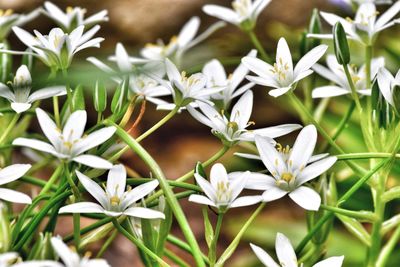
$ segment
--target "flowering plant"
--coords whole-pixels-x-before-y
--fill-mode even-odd
[[[399,21],[400,1],[343,1],[347,10],[354,8],[351,18],[316,10],[312,14],[309,28],[304,32],[300,44],[289,33],[271,40],[272,45],[260,41],[257,33],[263,11],[275,5],[276,0],[233,0],[230,7],[205,4],[201,10],[219,21],[200,31],[200,18],[194,15],[169,42],[145,45],[136,55],[120,42],[115,44],[115,53],[104,60],[92,55],[76,65],[81,50],[90,53],[108,38],[96,37],[102,23],[113,19],[106,10],[87,16],[84,7],[68,7],[65,12],[53,3],[46,1],[43,6],[26,15],[0,9],[0,174],[0,267],[60,267],[117,266],[111,250],[120,234],[137,248],[137,255],[144,266],[247,266],[261,264],[270,267],[314,266],[319,267],[364,266],[370,267],[397,266],[400,259],[395,253],[400,239],[400,216],[396,205],[400,196],[399,168],[400,148],[400,72],[395,64],[400,52],[389,45],[382,48],[379,39],[388,31],[394,31]],[[200,64],[189,56],[210,36],[225,35],[221,28],[232,25],[248,36],[253,47],[231,60],[208,53]],[[182,143],[182,135],[162,135],[163,144],[152,145],[146,138],[154,136],[172,120],[179,121],[186,133],[197,124],[222,148],[208,158]],[[182,156],[169,169],[159,156],[168,144],[165,140],[178,140],[180,146],[197,156],[193,161]],[[41,14],[55,23],[54,27],[46,34],[21,28]],[[166,114],[144,132],[149,113]],[[170,169],[179,169],[178,161],[190,166],[186,173],[176,179]],[[14,50],[15,44],[7,39],[12,33],[28,48],[23,51]],[[282,123],[279,114],[285,110],[291,112],[291,118]],[[81,70],[85,64],[96,74],[94,78]],[[263,250],[275,242],[276,255]],[[261,117],[274,119],[260,126],[252,120],[262,121]],[[320,17],[332,26],[323,31]],[[67,217],[72,219],[71,228],[64,225]],[[211,154],[212,146],[205,145],[206,154]],[[276,46],[276,53],[265,48]],[[244,252],[252,256],[240,259]],[[258,230],[256,222],[263,222]]]

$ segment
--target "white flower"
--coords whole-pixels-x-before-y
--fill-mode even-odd
[[[167,58],[174,58],[175,63],[179,63],[184,53],[191,48],[195,46],[206,39],[214,32],[225,25],[225,23],[219,22],[212,25],[205,31],[196,37],[198,31],[200,26],[200,21],[199,17],[195,16],[190,19],[182,28],[178,36],[173,36],[167,45],[162,40],[158,40],[156,44],[147,44],[140,52],[141,57],[129,57],[129,60],[134,64],[141,64],[150,62],[155,61],[159,61],[163,62]],[[116,60],[116,57],[111,57],[110,60]]]
[[[159,105],[158,108],[163,109],[173,109],[175,106],[184,107],[190,104],[195,101],[205,102],[212,104],[209,100],[212,95],[224,89],[222,88],[206,88],[207,81],[207,77],[201,73],[197,73],[187,76],[185,72],[180,73],[176,66],[167,58],[165,62],[167,77],[168,75],[169,83],[155,76],[151,77],[157,80],[165,87],[171,92],[174,102],[174,104]]]
[[[351,94],[351,89],[344,71],[343,66],[338,63],[336,57],[333,55],[328,55],[326,60],[328,68],[318,64],[316,64],[311,68],[318,74],[330,81],[331,81],[337,85],[331,85],[314,88],[312,92],[312,97],[315,98],[330,97],[348,94]],[[366,66],[362,65],[358,71],[352,68],[348,68],[357,92],[362,95],[371,95],[371,88],[366,88]],[[381,58],[376,58],[371,61],[371,79],[374,79],[379,69],[384,66],[385,62],[383,57],[379,57]]]
[[[360,4],[369,3],[373,3],[377,5],[387,4],[391,4],[394,2],[391,0],[341,0],[343,1],[350,5],[354,2],[355,3]]]
[[[395,77],[385,68],[381,68],[378,73],[377,78],[378,83],[380,91],[387,102],[395,108],[396,108],[395,103],[393,96],[393,91],[396,86],[400,86],[400,69],[397,73]]]
[[[109,21],[108,15],[108,10],[103,10],[85,19],[84,17],[86,12],[86,9],[79,7],[67,7],[66,12],[64,12],[54,4],[50,2],[46,1],[44,4],[44,10],[41,12],[53,20],[57,23],[59,27],[63,28],[65,31],[70,32],[77,27],[82,25],[86,27],[86,29],[101,22]]]
[[[62,240],[61,237],[52,237],[51,239],[51,243],[53,248],[56,253],[61,259],[64,264],[63,266],[68,267],[110,267],[106,260],[102,259],[89,259],[88,255],[82,258],[75,252],[70,249]]]
[[[218,101],[222,101],[222,109],[228,109],[231,102],[234,98],[241,95],[254,86],[254,83],[248,83],[240,87],[239,86],[249,71],[242,63],[235,69],[233,73],[228,76],[227,75],[223,66],[217,59],[213,59],[204,65],[202,72],[207,78],[207,87],[210,88],[216,87],[220,87],[225,88],[217,93],[211,96],[211,98]],[[257,50],[252,50],[247,56],[251,57],[255,57],[257,53]]]
[[[82,25],[73,30],[71,33],[64,33],[62,29],[58,28],[53,28],[48,35],[43,35],[39,32],[35,30],[34,32],[36,36],[33,36],[26,31],[16,26],[12,28],[17,37],[29,48],[34,52],[24,52],[1,49],[0,52],[3,52],[13,54],[29,54],[38,57],[44,63],[51,68],[60,69],[65,69],[69,67],[73,57],[77,52],[90,47],[100,47],[100,43],[105,39],[100,37],[91,39],[101,27],[97,25],[85,33],[83,33],[85,27]]]
[[[18,69],[14,78],[14,82],[10,83],[13,90],[4,84],[0,82],[0,97],[3,97],[7,99],[11,102],[11,107],[15,112],[19,113],[23,112],[27,110],[31,107],[31,103],[35,101],[48,98],[54,96],[66,95],[66,90],[65,86],[55,86],[43,88],[38,90],[31,94],[30,93],[31,89],[32,81],[30,73],[28,69],[25,65],[21,65]]]
[[[87,60],[102,70],[111,75],[113,80],[119,84],[124,79],[118,76],[129,76],[129,88],[134,93],[157,105],[167,104],[167,102],[159,98],[171,94],[170,90],[163,86],[160,86],[159,82],[154,79],[149,77],[148,74],[155,75],[161,79],[165,74],[165,65],[158,62],[151,62],[138,66],[134,66],[129,60],[129,56],[124,47],[120,42],[116,46],[115,56],[111,57],[115,59],[121,74],[118,73],[96,58],[92,57],[87,58]]]
[[[18,138],[13,141],[13,145],[23,146],[28,147],[51,154],[61,160],[74,161],[94,168],[103,169],[108,169],[112,167],[111,163],[97,156],[85,154],[83,153],[103,143],[111,137],[116,130],[115,127],[106,127],[93,132],[88,135],[84,135],[84,131],[87,119],[86,111],[80,110],[73,112],[69,117],[64,126],[63,130],[59,129],[49,116],[41,109],[37,107],[36,113],[41,129],[51,144],[36,139]]]
[[[14,164],[1,169],[0,170],[0,185],[3,185],[7,183],[12,182],[18,179],[24,175],[31,168],[31,164]],[[28,195],[18,192],[14,190],[4,188],[0,188],[0,199],[16,203],[31,204],[32,200]]]
[[[232,9],[227,8],[222,6],[214,5],[205,5],[202,10],[207,14],[228,22],[235,25],[240,26],[249,27],[250,29],[254,27],[257,19],[260,14],[263,10],[272,0],[233,0],[232,3]],[[250,25],[242,25],[246,23]]]
[[[317,139],[317,132],[315,126],[309,125],[302,129],[298,136],[292,149],[280,146],[276,149],[270,142],[259,136],[255,137],[256,144],[262,161],[272,176],[264,174],[249,174],[257,178],[264,177],[263,188],[267,190],[262,195],[264,201],[266,202],[278,199],[288,194],[290,198],[300,206],[308,210],[318,210],[321,202],[319,194],[312,189],[303,185],[305,183],[317,177],[326,171],[336,162],[337,158],[333,156],[326,157],[309,164]]]
[[[14,267],[64,267],[63,265],[57,262],[48,260],[32,260],[34,261],[29,261],[16,263],[11,265],[6,265],[4,266],[0,265],[2,267],[9,267],[7,266]],[[80,267],[82,266],[77,266]]]
[[[252,91],[248,91],[243,95],[233,107],[229,117],[222,113],[217,112],[214,108],[206,104],[200,104],[199,107],[202,113],[189,106],[188,109],[189,113],[198,121],[210,127],[213,134],[220,138],[225,144],[232,145],[240,141],[254,141],[254,136],[257,135],[270,138],[275,138],[284,135],[301,128],[301,125],[295,124],[287,124],[252,130],[245,129],[249,126],[253,124],[250,120],[250,118],[253,106],[253,95]]]
[[[18,253],[14,252],[8,252],[6,253],[0,254],[0,266],[3,267],[8,267],[10,266],[19,258]]]
[[[260,261],[267,267],[297,267],[299,266],[295,252],[291,243],[289,239],[284,235],[280,233],[277,233],[275,246],[277,258],[279,263],[273,260],[273,258],[265,251],[261,248],[251,243],[250,245],[252,249]],[[345,256],[334,256],[321,261],[311,266],[313,267],[341,267]],[[301,263],[300,266],[304,266]]]
[[[277,47],[276,62],[273,66],[257,58],[245,57],[242,59],[242,63],[253,72],[259,76],[247,76],[246,78],[251,81],[261,85],[275,88],[277,88],[269,91],[269,95],[276,97],[280,96],[292,89],[297,82],[314,72],[310,68],[323,56],[328,47],[325,45],[320,45],[314,48],[301,58],[293,70],[293,65],[291,53],[285,39],[281,38],[278,43]]]
[[[143,207],[135,206],[135,203],[143,198],[155,189],[159,184],[157,180],[145,183],[127,191],[125,191],[126,185],[126,171],[123,165],[119,164],[114,166],[109,172],[105,191],[94,181],[78,171],[76,171],[76,175],[84,187],[100,204],[89,202],[82,202],[68,205],[60,209],[59,213],[102,213],[114,217],[124,215],[140,218],[152,219],[156,219],[160,218],[164,219],[165,215],[161,212]]]
[[[332,13],[320,12],[321,15],[327,23],[333,26],[338,22],[340,22],[349,38],[356,40],[356,41],[366,45],[371,45],[375,40],[378,33],[400,22],[399,19],[392,20],[400,10],[400,1],[398,1],[393,5],[377,19],[378,12],[377,12],[375,4],[371,2],[361,4],[358,8],[354,20],[344,18]],[[333,39],[333,34],[309,34],[306,36],[311,37],[325,39]]]
[[[36,9],[28,14],[18,14],[14,13],[12,9],[8,9],[6,10],[0,9],[0,41],[3,41],[8,35],[12,27],[18,25],[22,25],[30,21],[35,18],[40,14],[40,10]]]
[[[260,196],[248,196],[238,197],[243,190],[248,178],[249,172],[246,172],[232,182],[228,179],[228,175],[225,168],[222,164],[218,163],[213,165],[210,172],[210,183],[198,173],[194,174],[196,182],[201,188],[206,196],[193,194],[189,197],[189,201],[211,206],[218,208],[219,210],[223,212],[230,208],[247,206],[255,204],[261,201]]]

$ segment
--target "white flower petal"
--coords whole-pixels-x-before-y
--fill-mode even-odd
[[[333,156],[319,160],[307,166],[297,175],[296,180],[296,184],[299,185],[303,184],[317,177],[326,171],[334,165],[337,160],[337,158]]]
[[[389,9],[380,16],[375,23],[375,28],[379,28],[383,27],[400,11],[400,2],[398,1],[396,1],[396,3],[392,5]]]
[[[341,267],[343,263],[344,257],[345,256],[334,256],[336,257],[331,257],[319,262],[312,266],[315,267]]]
[[[162,212],[154,210],[148,208],[140,207],[131,207],[124,211],[123,214],[134,217],[138,218],[151,219],[165,219],[165,215]]]
[[[193,194],[192,196],[191,194],[188,200],[192,202],[194,202],[200,204],[216,207],[216,204],[211,200],[205,196],[201,195],[197,195]]]
[[[327,85],[329,86],[316,87],[318,88],[313,89],[312,94],[312,98],[321,98],[332,97],[349,94],[352,93],[348,90],[337,86],[331,85]]]
[[[229,208],[232,208],[241,207],[253,205],[259,203],[262,199],[262,197],[260,196],[244,196],[242,197],[236,198],[229,206]]]
[[[119,68],[122,72],[124,72],[128,73],[132,71],[132,65],[129,61],[129,56],[123,45],[121,43],[117,43],[116,48],[116,56],[117,64]]]
[[[292,71],[293,73],[293,63],[291,53],[285,38],[281,37],[278,42],[277,47],[276,58],[276,62],[283,62],[288,65],[284,65],[289,69],[287,71],[291,73]]]
[[[18,146],[22,146],[31,148],[37,150],[52,154],[53,155],[57,157],[60,155],[55,151],[54,147],[49,144],[39,140],[24,138],[18,138],[14,140],[12,144]]]
[[[98,156],[92,155],[81,155],[74,157],[72,160],[78,163],[97,169],[111,169],[113,165],[108,161]]]
[[[117,196],[121,199],[124,192],[125,192],[127,175],[125,167],[121,164],[117,164],[119,165],[114,165],[110,170],[108,174],[107,185],[107,192],[112,196]]]
[[[228,180],[228,176],[227,172],[225,168],[221,163],[218,163],[213,165],[210,171],[210,180],[211,184],[215,190],[217,188],[219,183],[222,182],[226,183]]]
[[[180,32],[178,36],[177,43],[178,41],[178,46],[183,47],[184,47],[190,43],[194,38],[198,30],[200,25],[200,21],[199,17],[195,16],[194,16],[184,25]]]
[[[259,260],[267,267],[279,267],[281,266],[277,264],[268,253],[259,247],[253,244],[250,244],[251,247],[254,252]]]
[[[290,85],[289,87],[285,87],[271,90],[268,92],[268,94],[274,97],[278,97],[286,93],[293,88]]]
[[[272,77],[272,73],[271,70],[274,70],[273,66],[262,60],[254,57],[247,56],[243,58],[242,58],[241,62],[251,71],[264,78],[267,77]]]
[[[75,154],[80,154],[86,151],[103,143],[110,138],[115,133],[116,129],[115,127],[111,126],[110,127],[106,127],[91,133],[87,136],[86,136],[81,139],[75,144],[74,145],[73,149]]]
[[[15,103],[11,103],[11,108],[17,113],[21,113],[27,110],[31,107],[31,104],[29,103],[23,103],[13,102]]]
[[[252,91],[248,91],[242,96],[241,96],[237,103],[233,106],[231,114],[230,121],[236,121],[239,127],[239,129],[243,129],[247,127],[248,122],[249,122],[253,107],[253,95]]]
[[[68,267],[70,267],[75,266],[78,261],[79,263],[79,257],[76,253],[72,252],[68,246],[62,241],[61,237],[52,237],[51,239],[51,243],[53,248],[57,254],[62,260],[64,264]]]
[[[394,78],[392,74],[385,68],[381,68],[378,73],[377,76],[378,85],[381,92],[387,102],[394,106],[394,102],[393,98],[391,85],[394,80]]]
[[[127,207],[131,205],[135,202],[143,198],[155,190],[155,189],[159,184],[158,180],[154,180],[140,185],[127,192],[121,204],[122,208],[122,209],[126,209]]]
[[[84,132],[87,120],[87,114],[85,110],[77,110],[70,115],[63,129],[63,135],[65,139],[70,140],[76,140],[81,138]]]
[[[289,193],[289,197],[300,206],[305,209],[307,210],[311,210],[316,211],[319,209],[321,203],[321,199],[319,194],[312,189],[304,186],[301,186]]]
[[[279,188],[280,187],[275,186],[268,189],[262,194],[262,201],[265,202],[270,202],[281,198],[285,196],[288,192]]]
[[[314,125],[308,125],[302,129],[297,137],[288,161],[289,166],[293,169],[299,169],[304,168],[312,155],[317,141],[317,133],[316,129]]]
[[[55,86],[51,87],[43,88],[33,93],[28,97],[28,101],[33,102],[35,101],[44,99],[49,98],[53,96],[58,96],[65,95],[66,93],[66,87],[64,86]]]
[[[223,7],[216,5],[206,5],[201,9],[207,14],[211,16],[216,17],[220,19],[236,25],[240,23],[239,19],[236,13],[231,9]]]
[[[279,170],[285,166],[287,166],[286,165],[280,154],[279,154],[275,148],[269,141],[264,138],[260,136],[255,136],[255,140],[257,148],[259,152],[261,159],[266,167],[269,171],[269,172],[273,174],[275,173],[279,174]]]
[[[58,147],[58,146],[61,141],[60,137],[61,133],[60,129],[58,128],[52,119],[48,116],[46,112],[39,108],[36,108],[36,114],[41,128],[44,134],[54,147]]]
[[[0,199],[15,203],[31,204],[32,203],[32,199],[27,195],[14,190],[4,188],[0,188]]]
[[[30,164],[14,164],[6,167],[2,169],[0,169],[0,185],[2,185],[16,180],[26,174],[26,172],[30,169],[32,165]]]
[[[75,172],[79,180],[83,186],[86,190],[88,192],[100,203],[102,207],[106,208],[109,204],[109,200],[106,194],[100,185],[99,185],[87,176],[76,170]]]
[[[294,72],[294,76],[296,76],[305,71],[310,69],[325,53],[328,47],[327,45],[320,45],[314,48],[301,58],[300,60],[295,67]]]
[[[104,213],[105,211],[103,207],[96,203],[88,202],[78,202],[80,203],[76,203],[72,204],[62,207],[59,211],[60,214],[65,213]]]
[[[280,125],[274,126],[253,130],[252,132],[257,135],[264,136],[262,137],[276,138],[285,135],[302,128],[303,127],[299,124],[284,124]]]
[[[15,102],[15,97],[13,92],[9,89],[9,87],[2,83],[0,83],[0,97],[6,98],[7,99],[13,102],[14,100]]]
[[[295,252],[291,243],[289,239],[284,235],[280,233],[277,233],[275,245],[276,251],[277,256],[281,265],[287,267],[297,267],[297,258]]]
[[[207,197],[213,201],[215,201],[216,197],[216,192],[214,187],[205,179],[200,175],[197,173],[195,173],[194,176],[197,183],[201,188],[203,191],[207,196]]]

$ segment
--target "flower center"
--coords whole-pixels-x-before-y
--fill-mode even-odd
[[[120,203],[120,198],[118,196],[114,196],[110,198],[111,207],[112,206],[118,206]]]
[[[239,16],[244,17],[248,16],[250,9],[251,5],[251,1],[249,0],[234,0],[236,1],[232,2],[232,7]]]
[[[232,191],[229,187],[229,183],[227,182],[222,181],[217,183],[217,201],[224,204],[228,203],[230,201],[232,193]]]
[[[288,183],[292,181],[294,177],[292,173],[286,172],[284,172],[283,174],[282,172],[281,179]]]
[[[270,69],[271,72],[276,75],[277,79],[281,82],[286,81],[289,76],[289,66],[288,62],[283,61],[282,57],[281,59],[280,57],[276,63],[274,63],[273,69]]]
[[[12,9],[8,9],[6,10],[0,9],[0,17],[5,16],[3,17],[8,16],[9,16],[13,14],[13,10]]]

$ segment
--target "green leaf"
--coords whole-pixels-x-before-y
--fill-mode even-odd
[[[345,216],[336,214],[336,216],[343,224],[350,233],[351,233],[362,242],[366,245],[369,246],[371,245],[371,240],[370,236],[361,223],[355,219]]]
[[[165,219],[161,221],[158,235],[156,251],[157,255],[163,255],[164,251],[165,244],[169,233],[170,231],[173,220],[172,211],[168,203],[166,203],[163,213],[165,214]]]
[[[155,237],[154,235],[155,233],[151,220],[147,219],[141,219],[141,229],[143,241],[146,247],[148,247],[151,251],[155,252]]]
[[[85,99],[83,87],[82,85],[78,85],[73,92],[72,99],[72,103],[73,111],[80,110],[85,110]]]
[[[94,107],[97,112],[102,112],[106,109],[107,103],[107,92],[106,88],[102,82],[96,81],[95,89],[94,90],[93,97]]]
[[[11,78],[10,76],[12,65],[12,54],[0,53],[0,82],[5,83]],[[3,44],[3,49],[9,49],[9,47],[8,43],[4,41],[2,44]]]
[[[202,206],[202,211],[204,220],[205,234],[205,239],[209,248],[210,248],[214,235],[214,233],[212,225],[209,219],[208,212],[208,207],[204,206],[203,208]]]
[[[336,57],[339,64],[344,65],[349,64],[350,60],[350,52],[347,40],[346,34],[342,25],[339,21],[334,25],[333,32],[334,49]]]

